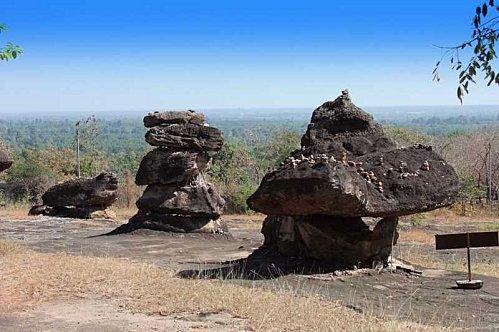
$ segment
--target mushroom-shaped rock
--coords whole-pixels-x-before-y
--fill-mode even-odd
[[[372,117],[353,104],[348,94],[344,93],[334,101],[325,103],[314,111],[306,133],[302,138],[302,146],[277,168],[265,175],[257,191],[247,199],[247,204],[254,210],[269,215],[261,229],[265,237],[264,252],[268,253],[330,261],[341,264],[372,267],[377,262],[386,263],[396,238],[396,224],[399,216],[431,210],[453,204],[460,186],[456,173],[440,156],[429,147],[421,145],[397,150],[395,143],[385,135],[381,126],[374,121]],[[372,231],[363,223],[362,217],[382,217]]]

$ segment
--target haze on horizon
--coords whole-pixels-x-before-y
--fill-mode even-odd
[[[126,1],[21,1],[7,0],[0,3],[1,22],[9,26],[7,33],[0,35],[0,44],[11,41],[22,45],[26,53],[14,61],[0,63],[0,114],[45,111],[56,112],[169,109],[314,107],[337,96],[343,88],[348,88],[355,102],[364,106],[428,105],[459,105],[456,95],[457,78],[455,72],[445,71],[441,83],[432,82],[431,73],[441,51],[432,45],[455,45],[469,37],[474,6],[468,1],[410,2],[388,1],[369,2],[331,1],[298,2],[280,1],[255,1],[244,3],[229,1],[149,1],[145,3]],[[465,105],[486,105],[499,104],[498,87],[486,87],[485,82],[479,81],[464,100]]]

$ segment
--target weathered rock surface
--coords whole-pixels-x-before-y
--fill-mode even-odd
[[[203,216],[215,219],[219,217],[225,204],[224,200],[219,195],[211,184],[207,183],[201,179],[198,180],[188,185],[181,187],[169,185],[154,184],[147,187],[143,194],[138,200],[136,204],[139,210],[148,211],[165,214],[174,214],[198,216]]]
[[[117,197],[118,181],[116,176],[112,173],[104,172],[93,178],[82,178],[69,180],[54,186],[47,190],[42,196],[43,204],[54,207],[65,207],[69,206],[80,207],[99,207],[103,208],[108,207],[114,203]]]
[[[2,146],[0,144],[0,172],[4,171],[9,168],[10,168],[13,162],[13,161],[10,155],[6,149]]]
[[[276,250],[282,254],[295,257],[306,257],[317,260],[330,261],[347,266],[355,266],[371,267],[372,263],[386,261],[391,253],[392,243],[395,244],[398,238],[396,217],[382,218],[371,231],[360,217],[350,218],[321,215],[311,215],[309,216],[269,216],[265,219],[262,230],[265,237],[264,247]]]
[[[248,200],[248,204],[253,210],[267,214],[278,215],[307,215],[322,214],[346,217],[355,217],[368,216],[375,217],[404,215],[427,211],[452,204],[459,189],[459,181],[452,167],[445,163],[442,158],[425,145],[364,155],[346,163],[332,160],[326,157],[307,158],[287,163],[265,176],[259,188]]]
[[[146,134],[146,141],[151,145],[179,149],[189,149],[201,151],[215,151],[220,149],[223,144],[223,135],[219,129],[205,125],[200,125],[189,123],[185,124],[180,124],[162,125],[151,128]]]
[[[136,176],[136,185],[164,184],[171,184],[175,183],[184,184],[196,178],[200,173],[206,169],[209,159],[206,153],[202,152],[178,151],[174,151],[162,148],[156,148],[148,153],[142,160]]]
[[[396,229],[398,216],[433,210],[453,203],[460,187],[456,172],[430,147],[419,145],[408,148],[397,149],[396,144],[385,135],[381,126],[370,116],[352,103],[348,94],[345,90],[335,101],[325,103],[314,111],[311,121],[301,143],[301,149],[296,151],[283,163],[265,176],[256,192],[248,198],[247,203],[254,210],[269,215],[262,228],[265,239],[264,247],[279,255],[307,258],[344,264],[369,267],[380,262],[385,264],[391,252],[392,242],[396,240]],[[382,217],[372,232],[363,222],[361,217]]]
[[[144,119],[144,125],[151,128],[146,134],[146,141],[151,145],[159,147],[149,152],[142,160],[136,178],[136,185],[148,185],[143,194],[136,202],[139,212],[126,223],[109,234],[116,234],[130,232],[140,228],[145,228],[170,232],[190,232],[201,228],[210,222],[217,219],[222,212],[225,202],[215,189],[212,184],[205,182],[202,172],[207,169],[210,161],[206,151],[215,151],[221,149],[223,142],[223,135],[218,129],[204,125],[204,115],[193,111],[150,113]]]
[[[163,214],[146,211],[140,211],[130,219],[128,223],[121,226],[114,230],[111,234],[127,233],[142,228],[161,231],[172,232],[191,232],[201,228],[210,222],[211,218],[209,217],[186,215]]]
[[[365,112],[353,104],[345,90],[343,95],[333,101],[329,101],[314,110],[310,123],[306,132],[301,141],[303,153],[304,155],[325,153],[326,154],[340,159],[344,153],[350,156],[360,156],[369,153],[378,152],[396,148],[396,143],[385,135],[381,126],[374,121],[371,115]]]
[[[185,111],[168,111],[156,112],[150,113],[144,117],[143,121],[145,127],[152,127],[164,124],[182,124],[189,123],[201,125],[204,123],[205,117],[203,113],[198,113],[191,110]]]

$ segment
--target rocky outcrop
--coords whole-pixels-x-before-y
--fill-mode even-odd
[[[371,116],[353,104],[346,91],[334,101],[325,103],[314,111],[311,122],[302,140],[302,149],[293,152],[288,159],[265,176],[256,192],[247,201],[249,207],[256,211],[269,215],[264,224],[262,231],[265,237],[265,247],[287,256],[298,256],[333,261],[348,265],[366,266],[380,262],[386,263],[391,251],[391,247],[396,238],[396,224],[399,216],[432,210],[452,204],[459,189],[459,182],[455,171],[429,146],[417,145],[412,147],[397,149],[395,144],[384,133],[382,127],[373,120]],[[372,231],[363,221],[361,217],[376,217],[381,218]]]
[[[128,232],[141,228],[173,232],[190,232],[198,229],[219,217],[225,204],[224,200],[219,195],[212,184],[206,182],[202,172],[208,168],[209,158],[206,152],[220,149],[223,143],[222,133],[217,129],[204,124],[204,115],[191,111],[150,112],[144,119],[145,127],[153,127],[146,133],[146,141],[157,148],[148,153],[141,162],[136,178],[136,185],[147,185],[142,196],[136,202],[139,212],[124,225],[115,230],[111,234]]]
[[[49,188],[42,196],[43,205],[36,206],[32,207],[29,213],[31,215],[36,215],[40,214],[54,216],[73,218],[94,218],[91,216],[106,215],[111,215],[111,213],[96,213],[99,211],[104,211],[114,203],[117,197],[118,183],[117,177],[112,173],[104,172],[93,178],[79,178],[66,181]]]

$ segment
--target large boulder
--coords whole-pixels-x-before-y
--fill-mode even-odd
[[[10,155],[6,149],[1,145],[0,146],[0,172],[1,172],[11,167],[13,161]]]
[[[369,266],[379,262],[386,264],[395,240],[398,216],[428,211],[453,204],[460,187],[456,173],[431,147],[420,145],[398,149],[395,143],[385,135],[381,126],[370,116],[351,102],[348,92],[344,91],[335,101],[325,103],[314,111],[310,124],[301,141],[301,149],[293,152],[280,166],[266,174],[256,192],[248,198],[247,203],[254,210],[269,215],[263,226],[262,232],[265,237],[264,247],[271,249],[269,253],[327,261],[348,265]],[[363,222],[362,217],[382,217],[372,232]]]
[[[223,135],[219,129],[205,125],[200,125],[189,123],[184,124],[176,124],[155,126],[146,133],[146,142],[151,145],[171,148],[176,149],[189,149],[201,151],[215,151],[220,149],[223,144]]]
[[[167,124],[182,124],[189,123],[201,125],[204,123],[205,117],[203,113],[197,113],[191,110],[185,111],[168,111],[156,112],[150,113],[144,117],[143,122],[144,122],[144,126],[148,128],[160,125]]]
[[[112,173],[104,172],[93,178],[81,178],[69,180],[49,188],[42,196],[43,203],[48,206],[55,207],[71,206],[78,207],[100,207],[104,208],[112,205],[115,201],[117,197],[118,181],[116,176]]]
[[[305,155],[314,154],[326,154],[340,159],[344,154],[350,156],[360,156],[369,153],[385,151],[396,148],[396,143],[386,136],[381,126],[374,121],[371,115],[354,105],[350,99],[347,91],[343,91],[342,95],[335,100],[326,102],[314,111],[308,128],[301,141],[302,147],[301,153]]]
[[[209,158],[206,153],[194,151],[173,151],[162,148],[156,148],[148,153],[142,160],[134,182],[138,185],[163,184],[172,184],[177,183],[182,184],[187,183],[198,176],[198,174],[206,169]]]
[[[333,158],[321,155],[288,160],[284,165],[266,175],[263,179],[259,188],[247,201],[250,208],[256,211],[272,215],[313,215],[320,214],[347,217],[357,217],[368,216],[375,217],[404,215],[427,211],[453,204],[459,188],[459,182],[455,171],[437,154],[428,147],[420,145],[408,148],[392,150],[365,155],[348,161],[338,161]]]
[[[139,210],[148,211],[165,214],[175,214],[197,216],[204,216],[215,219],[219,217],[225,202],[219,195],[211,184],[207,183],[201,178],[191,184],[180,187],[173,185],[165,185],[157,184],[148,186],[141,197],[138,200],[136,204]]]

